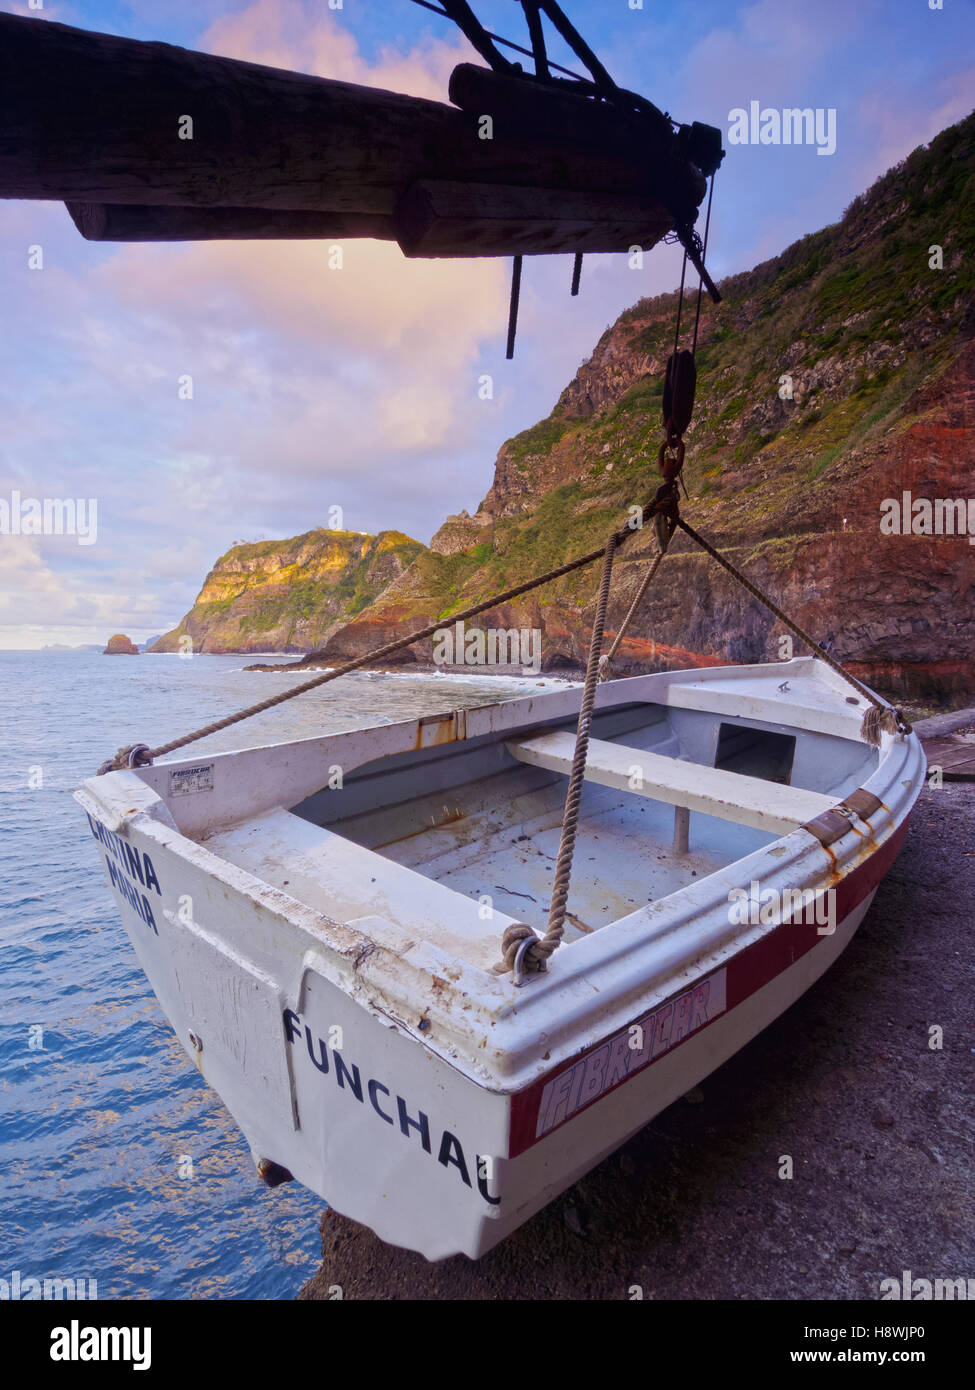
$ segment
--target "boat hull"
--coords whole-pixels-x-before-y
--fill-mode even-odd
[[[418,1251],[431,1260],[484,1254],[760,1033],[823,975],[848,945],[901,845],[923,772],[923,755],[913,739],[886,753],[888,792],[872,822],[852,820],[850,833],[825,846],[804,828],[765,844],[738,863],[690,884],[654,909],[603,928],[557,953],[548,974],[520,989],[483,966],[457,960],[433,940],[403,939],[380,914],[332,921],[180,833],[159,799],[127,773],[95,779],[78,792],[139,960],[183,1047],[238,1123],[259,1166],[276,1165],[387,1242]],[[812,885],[829,899],[829,913],[757,912],[759,895]],[[751,890],[744,917],[734,917],[738,883]]]
[[[303,1124],[318,1138],[310,1153],[294,1151],[281,1161],[339,1212],[362,1222],[388,1243],[418,1250],[432,1262],[459,1253],[478,1259],[612,1153],[674,1101],[714,1072],[791,1006],[828,970],[851,940],[873,900],[875,888],[838,924],[835,933],[692,1034],[537,1140],[523,1117],[536,1121],[545,1086],[558,1085],[558,1077],[546,1078],[529,1091],[502,1098],[502,1106],[456,1072],[434,1067],[410,1068],[414,1052],[377,1058],[371,1072],[360,1070],[365,1104],[356,1105],[347,1077],[332,1086],[316,1067],[339,1001],[310,997],[304,1013],[284,1020],[293,1051],[298,1102]],[[371,1105],[370,1087],[376,1079],[407,1075],[400,1084],[409,1121],[422,1113],[428,1121],[431,1148],[424,1152],[422,1136],[408,1123],[404,1132],[398,1112],[398,1097],[376,1092],[380,1106]],[[613,1041],[606,1038],[573,1063],[582,1068]]]

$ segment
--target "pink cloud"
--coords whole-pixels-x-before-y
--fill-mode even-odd
[[[204,419],[195,411],[183,442],[187,450],[217,451],[256,470],[273,455],[277,471],[307,473],[330,450],[351,469],[370,459],[375,469],[394,468],[397,455],[444,446],[472,435],[467,405],[473,396],[474,364],[484,344],[504,333],[507,269],[498,260],[407,260],[393,243],[351,239],[342,243],[342,268],[332,268],[333,246],[325,242],[211,242],[178,246],[127,245],[90,274],[104,304],[114,302],[127,321],[103,344],[94,323],[89,325],[87,351],[107,368],[113,359],[149,386],[158,371],[199,373],[201,399],[218,389],[226,403]],[[429,42],[405,55],[386,52],[370,67],[337,14],[286,0],[257,0],[243,11],[214,22],[202,44],[225,55],[443,99],[451,67],[468,53],[465,42]]]
[[[404,54],[390,47],[383,50],[378,64],[368,64],[360,54],[353,34],[342,24],[341,14],[317,5],[312,9],[298,0],[258,0],[239,13],[221,17],[210,26],[201,40],[201,48],[227,56],[348,82],[359,83],[445,102],[450,72],[457,63],[473,59],[469,44],[460,36],[452,42],[428,40]]]

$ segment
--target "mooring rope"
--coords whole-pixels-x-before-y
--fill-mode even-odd
[[[864,714],[861,736],[873,745],[879,745],[881,732],[908,734],[913,728],[898,709],[886,705],[817,643],[815,639],[785,614],[781,608],[682,518],[678,517],[676,524],[712,558],[728,572],[791,631],[810,647],[816,657],[822,660],[862,695],[870,707]]]
[[[606,542],[600,588],[591,637],[583,693],[578,721],[574,753],[563,815],[561,834],[547,928],[544,936],[539,939],[528,924],[512,923],[502,936],[502,961],[493,967],[498,974],[514,969],[517,955],[522,951],[522,963],[527,970],[544,971],[548,959],[561,943],[564,933],[567,902],[595,699],[599,676],[599,664],[609,598],[614,556],[619,543],[618,533],[612,532]]]
[[[611,678],[612,662],[617,653],[627,631],[655,576],[666,554],[666,547],[658,552],[638,590],[609,650],[599,658],[599,681]]]

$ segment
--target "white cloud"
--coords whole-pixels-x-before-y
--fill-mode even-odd
[[[873,4],[850,5],[844,0],[822,0],[813,8],[801,0],[758,0],[737,10],[724,27],[711,29],[689,52],[680,72],[683,91],[698,95],[693,118],[709,119],[724,127],[728,111],[754,99],[771,106],[820,105],[836,104],[826,99],[833,86],[824,59],[837,51],[837,45],[849,43],[874,8]],[[823,95],[821,100],[810,101],[810,85],[818,80]]]
[[[93,565],[89,573],[77,569],[57,574],[48,561],[49,544],[38,538],[4,535],[0,537],[0,648],[36,647],[50,641],[80,644],[105,640],[112,632],[123,630],[140,640],[159,627],[160,610],[153,594],[122,589],[118,575],[108,577]]]

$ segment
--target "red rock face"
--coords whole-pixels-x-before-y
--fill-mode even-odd
[[[404,606],[393,603],[373,611],[368,610],[334,636],[316,652],[308,655],[301,664],[313,664],[320,658],[326,658],[331,663],[354,660],[401,638],[411,631],[417,631],[427,624],[428,618],[409,615]],[[429,655],[410,647],[381,660],[383,666],[412,665],[429,660]]]
[[[838,655],[851,658],[863,680],[900,695],[959,697],[975,691],[975,546],[967,535],[881,534],[881,505],[887,498],[902,501],[905,491],[915,499],[975,499],[975,473],[972,462],[975,433],[975,345],[970,345],[956,360],[953,368],[906,404],[918,418],[878,452],[852,488],[844,508],[849,530],[833,532],[829,538],[821,596],[801,604],[811,623],[835,625]]]

